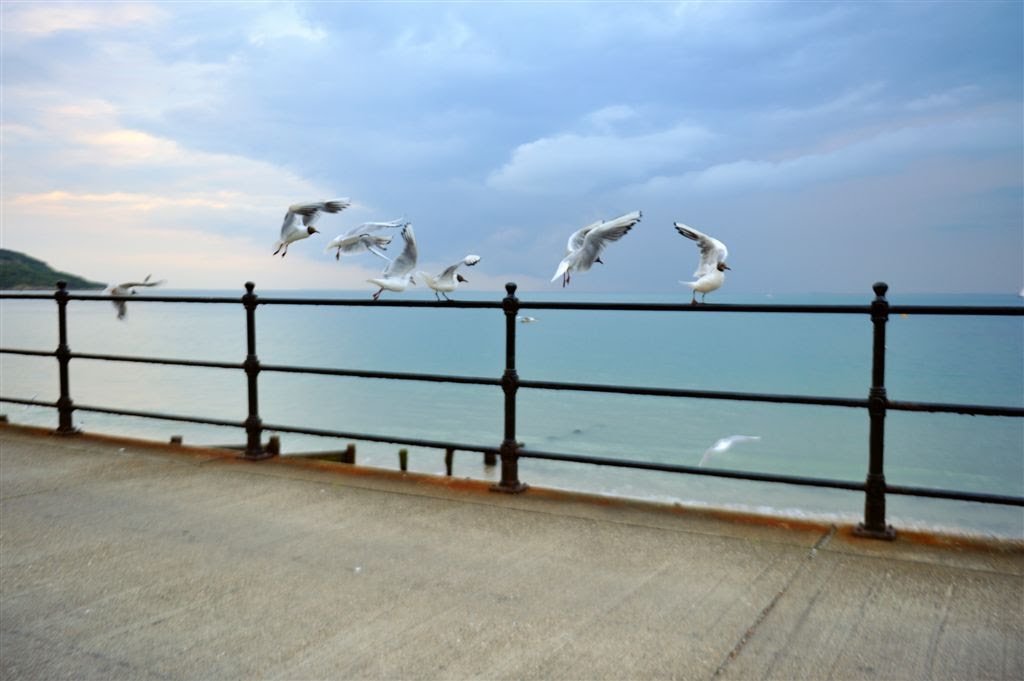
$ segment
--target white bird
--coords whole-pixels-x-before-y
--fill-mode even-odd
[[[421,271],[418,273],[425,281],[430,288],[435,291],[435,297],[440,301],[439,293],[449,300],[447,293],[455,291],[459,283],[469,281],[455,271],[462,265],[473,266],[477,264],[481,258],[477,255],[467,255],[465,258],[443,270],[436,278],[429,275]]]
[[[702,303],[706,294],[721,287],[725,280],[724,270],[732,269],[725,262],[728,255],[728,250],[722,242],[698,231],[682,223],[675,222],[674,226],[681,235],[696,242],[701,252],[699,265],[693,276],[698,278],[692,282],[679,281],[693,290],[692,304],[697,304],[696,293],[702,292]]]
[[[603,263],[599,256],[607,243],[618,240],[628,232],[642,218],[641,211],[634,211],[610,221],[598,221],[578,230],[571,235],[567,243],[566,255],[560,263],[551,281],[555,281],[561,276],[563,287],[570,282],[572,271],[588,271],[594,262]]]
[[[163,284],[165,280],[155,281],[150,281],[152,275],[148,274],[142,282],[127,282],[119,284],[111,288],[110,295],[115,296],[123,296],[136,294],[135,288],[140,287],[151,287]],[[123,320],[126,315],[126,301],[122,300],[111,301],[117,312],[117,318]]]
[[[307,238],[311,235],[320,232],[313,225],[318,221],[321,212],[338,213],[351,205],[349,199],[342,198],[326,201],[291,205],[284,218],[281,229],[280,238],[275,244],[276,249],[272,255],[277,255],[280,251],[282,257],[286,256],[289,244],[295,241]]]
[[[392,241],[392,235],[384,236],[376,233],[391,228],[401,228],[406,222],[400,219],[386,222],[366,222],[335,238],[325,248],[325,252],[329,253],[332,249],[336,249],[336,259],[340,259],[340,254],[353,255],[368,251],[386,260],[391,260],[383,251]]]
[[[733,435],[718,440],[708,449],[704,453],[698,465],[699,467],[703,467],[712,456],[726,452],[736,443],[754,441],[761,439],[760,436]]]
[[[530,316],[517,316],[517,321],[524,324],[533,323],[537,321],[537,318]]]
[[[412,277],[418,258],[418,252],[414,234],[411,223],[407,223],[403,226],[401,234],[405,242],[403,250],[398,257],[389,263],[380,277],[366,280],[380,287],[372,296],[376,301],[384,290],[397,291],[404,291],[409,283],[416,284]]]

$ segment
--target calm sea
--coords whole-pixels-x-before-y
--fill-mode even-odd
[[[520,378],[864,398],[870,385],[871,325],[866,315],[823,315],[611,312],[526,310],[537,322],[518,325],[518,369]],[[868,417],[861,409],[523,390],[518,395],[518,436],[528,447],[550,451],[694,465],[717,439],[736,434],[759,436],[711,459],[720,468],[863,481],[867,468]],[[258,354],[263,363],[501,377],[504,359],[504,316],[500,310],[262,306],[257,310]],[[260,375],[260,412],[265,423],[497,445],[502,437],[503,401],[500,388],[266,373]],[[1024,318],[893,316],[888,325],[887,386],[890,399],[1024,406]],[[890,412],[886,421],[886,477],[892,483],[1024,496],[1024,419]],[[519,479],[528,484],[767,513],[855,521],[863,514],[862,494],[595,466],[522,460]],[[130,302],[126,320],[118,321],[111,303],[78,301],[69,305],[69,344],[74,351],[239,362],[245,357],[245,320],[241,306]],[[247,416],[246,385],[243,372],[76,360],[71,363],[71,393],[75,403],[237,420]],[[887,513],[893,525],[1024,537],[1024,512],[1020,508],[890,496]],[[191,444],[243,444],[244,431],[76,411],[74,423],[83,430],[162,439],[180,433]],[[53,350],[58,342],[54,302],[0,300],[0,345],[9,348]],[[0,395],[54,401],[59,393],[55,360],[0,354]],[[892,304],[1021,305],[1015,295],[958,295],[954,296],[890,296]],[[868,303],[871,297],[823,295],[762,297],[716,294],[719,303]],[[523,294],[523,301],[680,302],[683,295],[582,295]],[[0,406],[12,422],[55,427],[55,410],[7,403]],[[396,445],[358,443],[358,462],[363,465],[398,468]],[[342,449],[344,441],[287,434],[281,436],[285,454]],[[498,468],[484,466],[479,454],[458,452],[454,475],[494,481]],[[410,469],[443,475],[443,451],[411,449]],[[368,298],[368,292],[261,292],[261,296]],[[164,291],[160,294],[239,296],[240,291]],[[503,294],[465,294],[460,298],[498,300]]]

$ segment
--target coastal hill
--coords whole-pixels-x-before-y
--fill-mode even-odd
[[[90,281],[79,276],[54,270],[45,263],[22,253],[0,248],[0,290],[54,290],[58,281],[66,281],[69,289],[84,290],[96,290],[105,288],[107,284]]]

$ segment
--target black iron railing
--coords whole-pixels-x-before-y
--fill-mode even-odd
[[[51,407],[58,411],[57,434],[74,435],[73,411],[94,412],[245,429],[246,435],[245,457],[256,461],[274,455],[262,444],[264,431],[390,443],[446,450],[448,458],[456,450],[484,453],[490,463],[501,458],[501,477],[493,490],[515,494],[528,488],[518,477],[518,460],[526,458],[858,491],[865,492],[864,520],[855,528],[860,535],[877,538],[894,538],[894,529],[886,523],[886,494],[895,494],[1017,506],[1024,506],[1024,497],[886,484],[884,472],[884,428],[887,411],[929,412],[1014,417],[1024,417],[1024,409],[1018,407],[897,401],[888,399],[885,386],[886,326],[890,314],[1024,316],[1024,306],[960,306],[890,305],[885,297],[888,287],[883,283],[874,284],[875,299],[868,305],[808,305],[587,303],[579,302],[530,302],[517,299],[515,283],[506,284],[507,296],[500,301],[331,300],[303,298],[259,298],[254,292],[255,285],[249,281],[241,298],[223,297],[156,296],[136,297],[67,293],[65,282],[59,282],[56,294],[0,294],[0,299],[56,299],[60,343],[55,351],[0,348],[0,353],[57,358],[61,394],[54,404],[0,395],[0,402]],[[659,388],[519,379],[516,364],[516,317],[523,309],[735,313],[840,314],[869,315],[873,326],[871,382],[866,399],[784,394]],[[738,471],[551,452],[526,448],[516,440],[516,400],[519,389],[570,391],[810,405],[866,409],[869,418],[868,471],[864,482]],[[261,305],[502,309],[505,319],[505,368],[500,378],[349,369],[333,369],[260,363],[256,346],[256,309]],[[501,387],[504,394],[504,428],[500,445],[476,444],[264,423],[259,415],[259,376],[263,372],[273,372],[478,385]],[[246,312],[247,354],[243,363],[218,362],[72,352],[67,343],[67,304],[71,300],[191,303],[243,305]],[[69,383],[70,360],[77,359],[243,370],[247,377],[248,416],[241,422],[73,403]]]

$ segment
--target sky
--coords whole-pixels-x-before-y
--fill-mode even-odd
[[[336,260],[323,250],[329,240],[365,221],[404,218],[414,223],[422,270],[438,271],[473,252],[483,259],[466,275],[471,290],[500,292],[509,280],[525,291],[561,291],[551,280],[572,231],[639,209],[643,220],[564,292],[678,293],[685,300],[699,252],[671,226],[677,220],[724,241],[730,252],[725,292],[749,295],[802,292],[869,293],[872,282],[886,280],[894,292],[1018,292],[1024,285],[1024,2],[475,2],[65,3],[4,1],[0,29],[0,247],[24,252],[61,269],[111,284],[152,274],[176,289],[239,289],[250,279],[261,289],[366,289],[385,263],[369,254]],[[285,259],[271,255],[289,204],[350,197],[350,209],[320,218],[318,234],[292,245]]]

